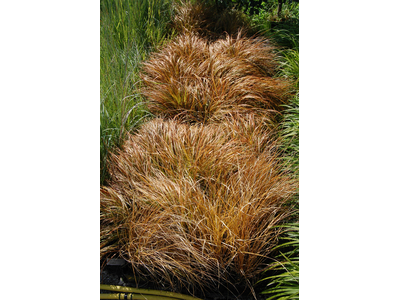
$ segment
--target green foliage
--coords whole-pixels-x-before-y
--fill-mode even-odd
[[[292,92],[296,95],[289,100],[288,104],[284,106],[283,117],[281,124],[281,133],[283,142],[284,160],[286,160],[286,164],[295,176],[298,176],[299,170],[299,52],[298,41],[294,37],[293,42],[293,49],[284,49],[280,51],[280,68],[278,74],[281,77],[289,79],[292,83]]]
[[[285,154],[284,159],[289,170],[296,176],[298,176],[299,168],[299,55],[298,42],[294,41],[294,49],[285,49],[280,51],[280,68],[278,74],[281,77],[289,79],[292,83],[292,91],[296,95],[290,99],[287,105],[284,106],[283,117],[281,123],[281,133],[283,144],[283,150]]]
[[[104,184],[108,177],[107,170],[107,159],[110,151],[121,144],[126,132],[133,130],[148,114],[143,104],[143,99],[139,93],[140,81],[138,74],[142,63],[150,52],[163,42],[170,34],[167,29],[171,16],[171,7],[170,0],[142,0],[132,1],[120,0],[116,1],[102,0],[100,4],[101,13],[100,28],[100,157],[100,183]]]
[[[264,8],[256,15],[252,16],[252,25],[261,33],[272,40],[281,47],[279,54],[280,67],[277,76],[289,79],[292,83],[291,92],[295,94],[284,107],[285,109],[282,113],[282,119],[280,125],[281,144],[286,170],[293,175],[294,178],[298,178],[299,174],[299,39],[298,20],[299,16],[298,3],[283,3],[281,15],[277,15],[278,1],[268,1],[268,5],[264,4]],[[263,293],[269,296],[268,300],[280,300],[299,299],[299,227],[298,223],[285,225],[286,231],[282,238],[280,238],[282,244],[276,248],[280,254],[274,257],[278,260],[267,271],[268,277],[264,278],[261,282],[267,282],[266,288]],[[292,204],[298,207],[298,193],[293,199]],[[293,214],[292,218],[298,221],[298,214]]]
[[[256,31],[271,39],[279,45],[288,48],[294,48],[298,45],[299,35],[299,2],[291,2],[285,1],[282,5],[282,9],[279,15],[278,12],[278,0],[270,0],[262,3],[262,7],[257,14],[253,14],[251,17],[251,25]]]
[[[261,9],[259,10],[258,14],[253,16],[253,21],[260,23],[265,20],[270,21],[283,21],[291,19],[299,19],[299,3],[297,2],[284,1],[282,4],[282,8],[280,14],[278,14],[278,8],[279,0],[269,0],[267,1],[262,1],[261,5]]]
[[[262,4],[262,0],[198,0],[201,2],[207,5],[216,7],[219,10],[236,8],[237,9],[241,9],[245,11],[247,11],[251,14],[252,14],[260,8]]]
[[[286,49],[282,51],[281,52],[281,67],[279,72],[280,76],[288,78],[294,81],[294,87],[297,91],[299,88],[299,50],[295,48],[296,49]]]
[[[283,159],[288,170],[290,170],[297,178],[299,174],[299,98],[298,93],[290,102],[289,104],[284,107],[286,108],[283,113],[283,119],[281,125],[281,132],[283,144],[283,148],[284,154]]]
[[[275,250],[279,250],[280,254],[276,257],[280,259],[270,267],[266,272],[277,272],[273,275],[266,278],[260,281],[270,281],[266,286],[266,290],[261,293],[271,295],[265,300],[290,300],[299,299],[299,223],[294,223],[286,225],[280,227],[286,228],[282,238],[280,239],[283,243],[276,247]]]
[[[102,28],[104,28],[112,35],[112,39],[121,50],[127,47],[132,47],[134,43],[140,48],[148,52],[155,49],[163,40],[167,34],[167,26],[171,19],[172,10],[171,5],[172,0],[137,0],[133,1],[125,0],[101,0],[101,8]]]
[[[284,109],[282,113],[282,118],[280,122],[280,132],[282,140],[282,150],[284,154],[283,159],[288,170],[297,178],[299,170],[299,41],[298,28],[299,4],[294,2],[291,3],[283,2],[282,13],[278,19],[277,12],[278,0],[271,0],[273,1],[263,2],[263,9],[256,15],[252,16],[252,26],[259,29],[262,35],[271,39],[277,44],[281,46],[278,52],[279,70],[276,76],[287,79],[292,82],[290,91],[294,96],[290,98],[287,104],[283,105]],[[270,20],[278,20],[273,22]]]
[[[298,35],[287,33],[280,31],[275,31],[275,39],[277,36],[276,32],[286,37],[286,41],[291,41],[286,45],[290,45],[290,48],[284,48],[279,51],[279,57],[280,67],[277,76],[285,78],[292,82],[290,91],[293,95],[283,107],[282,118],[280,122],[280,132],[282,144],[283,158],[284,164],[287,170],[297,179],[299,175],[299,46]],[[293,204],[298,205],[298,193],[293,200]]]

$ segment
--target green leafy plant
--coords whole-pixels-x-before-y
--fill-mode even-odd
[[[299,91],[299,54],[298,43],[294,42],[293,44],[293,48],[289,49],[285,49],[280,51],[280,66],[278,76],[286,78],[291,80],[294,84],[292,87],[294,91]]]
[[[280,145],[283,152],[281,158],[284,163],[285,169],[294,179],[298,180],[299,172],[299,48],[298,25],[298,3],[293,3],[288,12],[285,12],[286,7],[284,2],[283,6],[284,8],[280,19],[274,19],[276,16],[275,12],[276,6],[264,9],[258,16],[254,16],[253,20],[258,25],[261,32],[281,46],[278,54],[280,63],[278,76],[288,79],[292,83],[290,89],[296,95],[288,99],[288,103],[283,105],[282,118],[279,125],[280,133]],[[272,255],[276,261],[266,272],[267,277],[259,282],[267,283],[263,293],[268,295],[267,300],[278,300],[299,299],[299,231],[298,216],[296,211],[291,218],[297,223],[292,223],[279,227],[285,229],[285,233],[280,236],[280,245],[273,250],[278,251],[278,255]],[[291,198],[291,203],[298,208],[298,192]]]
[[[288,103],[283,106],[282,117],[280,124],[283,152],[283,159],[286,160],[288,170],[297,176],[299,171],[299,55],[298,42],[294,42],[294,47],[291,49],[284,49],[279,51],[279,57],[280,65],[278,73],[278,76],[288,79],[292,83],[290,90],[296,95],[288,99]]]
[[[285,225],[279,227],[285,228],[285,231],[280,238],[283,243],[276,247],[275,250],[277,250],[281,253],[276,257],[278,261],[268,268],[267,272],[274,272],[276,275],[269,276],[260,281],[261,282],[267,281],[266,290],[262,293],[270,296],[265,300],[290,300],[299,299],[299,223],[293,223]]]
[[[283,154],[282,158],[285,162],[286,167],[294,176],[299,177],[299,98],[297,94],[296,96],[290,100],[289,104],[285,106],[285,110],[282,112],[283,118],[280,124],[280,130]]]
[[[171,0],[140,0],[136,1],[118,0],[100,0],[100,96],[100,183],[104,185],[109,178],[107,164],[109,153],[120,146],[125,137],[126,132],[134,130],[144,119],[150,115],[143,104],[143,98],[140,94],[140,77],[138,76],[141,65],[151,51],[168,38],[171,33],[168,29],[168,24],[171,19]]]
[[[299,33],[299,3],[292,1],[286,1],[282,3],[281,13],[278,15],[278,9],[279,5],[278,0],[273,0],[262,3],[263,8],[258,11],[258,13],[250,16],[251,21],[250,21],[252,29],[257,32],[274,41],[278,45],[285,48],[293,48],[297,44],[298,47]]]
[[[288,20],[295,19],[299,19],[299,3],[295,1],[288,1],[270,0],[262,1],[258,13],[252,16],[252,20],[255,24],[260,25],[265,21],[275,22]],[[279,10],[280,3],[281,1],[281,7]]]
[[[171,32],[168,32],[168,27],[172,17],[172,0],[138,0],[134,1],[124,0],[101,0],[101,26],[113,36],[108,38],[108,40],[112,39],[115,44],[121,49],[129,48],[134,42],[137,47],[148,52],[155,49],[166,37]]]

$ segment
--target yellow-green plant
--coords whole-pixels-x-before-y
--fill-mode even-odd
[[[284,233],[280,239],[284,242],[275,248],[275,250],[279,250],[280,254],[276,257],[277,261],[269,267],[267,271],[276,273],[270,276],[259,282],[268,282],[263,293],[269,295],[268,300],[294,300],[299,299],[299,223],[292,223],[280,227],[285,229]]]
[[[149,52],[153,50],[172,34],[167,26],[171,19],[171,0],[166,0],[100,0],[100,7],[100,130],[100,181],[103,185],[108,177],[107,170],[107,160],[108,154],[121,144],[125,137],[125,132],[134,129],[145,117],[149,115],[142,103],[143,99],[139,93],[140,81],[138,74],[142,62],[147,56]]]

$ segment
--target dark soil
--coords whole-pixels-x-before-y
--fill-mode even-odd
[[[145,289],[162,290],[169,290],[157,284],[147,280],[135,282],[133,278],[133,274],[128,264],[122,265],[107,265],[100,270],[100,284],[115,285]],[[182,290],[178,291],[174,290],[171,292],[175,292],[194,296],[204,300],[256,300],[249,289],[244,286],[239,286],[232,288],[238,290],[233,292],[220,287],[211,288],[212,291],[200,292],[202,291],[195,291],[194,294],[188,291]],[[257,300],[265,300],[268,296],[260,294],[264,288],[261,284],[258,288],[256,285],[256,291]],[[103,292],[107,294],[107,291]]]

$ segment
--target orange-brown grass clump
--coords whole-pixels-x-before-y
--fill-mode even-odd
[[[249,32],[250,30],[249,22],[247,16],[242,12],[231,8],[227,8],[222,10],[218,9],[216,5],[206,3],[199,1],[194,2],[186,0],[174,1],[174,17],[172,26],[177,33],[196,33],[207,39],[214,40],[219,38],[227,33],[228,34],[234,35],[241,31],[244,32]]]
[[[201,124],[191,125],[173,120],[154,119],[145,124],[136,134],[129,137],[121,151],[112,157],[110,164],[113,181],[110,186],[101,188],[101,258],[118,253],[132,264],[135,275],[153,279],[169,286],[207,288],[213,283],[223,285],[245,283],[250,285],[267,266],[267,257],[276,244],[279,230],[273,227],[283,221],[291,213],[291,208],[285,204],[296,188],[296,183],[282,173],[276,159],[277,155],[276,145],[268,137],[268,133],[249,116],[244,119],[235,118],[219,125],[212,124],[208,125]]]
[[[238,34],[236,38],[228,36],[224,39],[211,43],[193,34],[188,33],[180,36],[151,57],[144,65],[141,77],[144,83],[143,94],[147,97],[149,110],[156,115],[166,118],[172,118],[176,117],[184,121],[205,123],[223,120],[228,115],[232,113],[246,114],[250,112],[266,115],[273,119],[287,98],[289,83],[285,80],[271,77],[275,74],[277,66],[274,53],[274,48],[267,40],[259,38],[253,39],[246,38]]]

